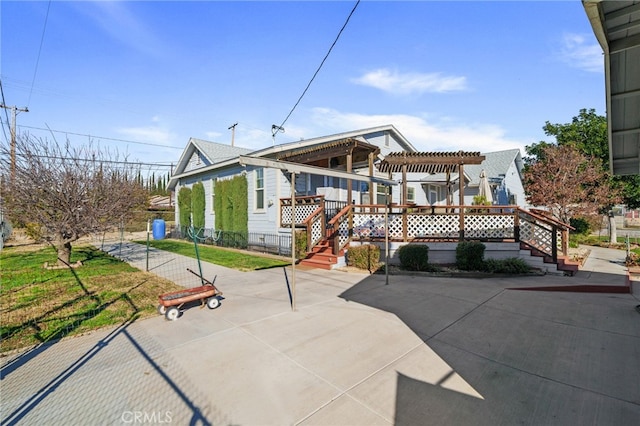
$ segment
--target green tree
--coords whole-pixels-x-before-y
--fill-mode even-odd
[[[606,117],[596,114],[595,109],[580,109],[578,116],[573,117],[571,122],[562,124],[546,122],[543,128],[546,135],[554,137],[556,142],[547,142],[543,141],[526,147],[526,151],[529,156],[525,158],[526,168],[539,161],[544,161],[544,153],[547,146],[561,146],[570,145],[574,147],[580,152],[590,158],[596,158],[600,160],[602,169],[608,174],[609,168],[609,152]],[[609,176],[609,185],[613,188],[621,188],[622,202],[630,208],[640,208],[640,176],[634,176]]]

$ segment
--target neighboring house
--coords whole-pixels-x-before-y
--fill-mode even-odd
[[[206,200],[205,215],[205,228],[212,230],[215,226],[214,200],[216,180],[231,178],[240,174],[247,175],[248,193],[248,232],[266,233],[291,232],[280,227],[280,198],[291,198],[290,176],[279,169],[240,166],[239,155],[247,155],[269,159],[281,160],[368,175],[370,162],[379,160],[389,153],[402,151],[413,152],[417,151],[392,124],[373,128],[348,132],[278,145],[256,151],[191,138],[185,148],[167,187],[177,195],[181,187],[190,187],[197,182],[203,182]],[[326,200],[344,203],[369,204],[384,203],[384,187],[380,185],[370,185],[331,177],[304,173],[296,176],[296,196],[324,195]],[[415,198],[415,202],[425,204],[426,198],[419,183],[413,183],[409,191]],[[398,191],[392,191],[392,202],[400,203]],[[374,170],[373,175],[379,177],[389,177]],[[176,207],[176,223],[179,224],[179,209]]]
[[[529,207],[526,202],[522,178],[523,160],[519,149],[512,149],[502,151],[482,153],[485,159],[481,164],[465,164],[463,176],[465,181],[464,192],[464,205],[473,205],[473,199],[479,192],[481,172],[484,170],[489,182],[492,192],[493,205],[517,205],[521,207]],[[427,196],[428,204],[435,205],[446,205],[447,179],[443,173],[412,178],[419,179]],[[459,194],[458,173],[452,173],[449,182],[451,190],[451,204],[457,204]]]

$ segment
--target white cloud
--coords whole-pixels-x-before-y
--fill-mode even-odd
[[[210,132],[205,132],[205,137],[206,135],[207,140],[211,141],[216,142],[222,139],[222,133],[213,131],[208,131]]]
[[[145,23],[143,18],[135,15],[131,6],[125,2],[119,1],[99,1],[97,2],[79,2],[77,7],[83,13],[89,17],[107,34],[121,43],[141,53],[158,57],[163,55],[167,48],[166,43],[161,42],[157,37],[154,31]]]
[[[314,125],[323,130],[323,134],[328,134],[390,124],[394,125],[410,142],[420,152],[439,151],[471,151],[490,152],[511,149],[522,149],[532,141],[517,140],[508,138],[504,129],[494,124],[470,124],[464,123],[456,124],[454,120],[448,119],[432,122],[420,116],[401,114],[390,114],[368,115],[356,113],[345,113],[329,108],[314,108],[312,116]]]
[[[462,91],[467,89],[467,79],[463,76],[447,76],[440,73],[401,73],[397,71],[392,71],[386,68],[382,68],[365,73],[362,77],[351,79],[353,83],[373,87],[392,94],[406,95],[415,93],[420,94],[427,92],[439,93],[443,93],[455,91]]]
[[[116,129],[117,132],[127,138],[139,142],[144,142],[160,144],[164,144],[170,146],[175,139],[175,135],[171,131],[155,126],[146,126],[144,127],[138,127],[120,128]]]
[[[581,69],[590,72],[603,72],[604,68],[603,55],[602,49],[598,43],[594,41],[589,43],[584,35],[571,33],[568,33],[563,36],[560,54],[561,60],[573,67]]]

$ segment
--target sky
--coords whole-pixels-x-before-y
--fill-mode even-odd
[[[81,145],[89,143],[160,170],[177,162],[191,137],[230,145],[235,122],[234,145],[254,149],[392,123],[418,151],[497,151],[524,147],[543,140],[552,141],[543,131],[544,122],[567,123],[584,108],[594,108],[598,114],[605,115],[603,56],[580,1],[361,1],[354,10],[357,1],[178,1],[4,1],[0,2],[0,69],[4,105],[29,109],[17,115],[17,133]],[[9,140],[10,110],[1,111],[3,144]],[[272,126],[283,124],[284,131],[272,136]],[[294,109],[295,104],[311,81],[307,91]]]

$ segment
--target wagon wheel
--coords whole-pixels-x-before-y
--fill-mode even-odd
[[[165,316],[167,320],[174,321],[178,319],[179,315],[179,310],[177,307],[173,306],[169,307],[166,311]]]
[[[166,311],[166,307],[164,305],[160,304],[157,306],[157,310],[158,314],[163,315],[165,315]]]
[[[209,309],[213,309],[217,308],[220,304],[220,300],[215,296],[208,298],[206,304]]]

